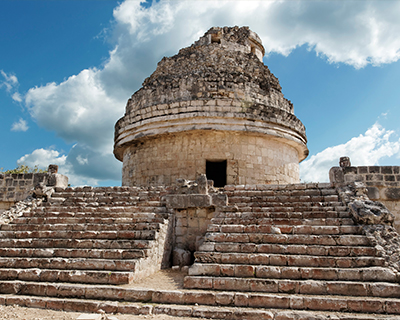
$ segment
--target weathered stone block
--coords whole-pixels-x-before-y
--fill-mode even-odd
[[[185,277],[184,282],[184,287],[187,288],[191,288],[208,289],[212,289],[213,287],[213,280],[212,278],[208,278],[194,277],[190,276],[192,277]]]
[[[368,187],[367,189],[367,193],[368,197],[372,200],[378,200],[380,197],[380,193],[378,188],[376,187]]]
[[[376,166],[370,166],[368,167],[369,169],[369,173],[380,173],[380,168],[382,167]]]
[[[229,293],[225,292],[227,293],[216,293],[215,296],[215,301],[217,305],[226,305],[224,306],[232,305],[234,304],[235,294],[233,293]]]
[[[226,206],[228,203],[228,198],[226,194],[222,194],[216,193],[218,194],[211,194],[211,201],[212,205],[217,206]]]
[[[386,188],[384,191],[384,199],[391,200],[395,200],[400,201],[400,188]]]

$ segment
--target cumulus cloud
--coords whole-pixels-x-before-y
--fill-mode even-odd
[[[305,182],[329,182],[329,169],[334,166],[338,166],[339,158],[343,156],[349,156],[351,160],[351,164],[354,166],[379,165],[379,161],[387,157],[400,156],[400,138],[394,141],[389,138],[394,135],[394,131],[387,130],[376,123],[371,127],[365,133],[353,138],[346,143],[327,148],[319,153],[310,157],[310,159],[303,161],[300,165],[301,180]]]
[[[359,68],[371,63],[376,65],[396,61],[400,58],[400,40],[397,35],[400,31],[400,24],[398,20],[399,2],[367,1],[363,2],[349,1],[266,1],[160,1],[147,8],[140,6],[139,2],[126,1],[114,10],[114,16],[118,24],[119,39],[123,40],[127,34],[138,43],[151,43],[154,39],[161,40],[160,46],[153,45],[156,54],[161,50],[167,53],[174,49],[190,44],[212,26],[237,25],[247,25],[259,34],[263,41],[267,53],[276,52],[287,55],[298,46],[306,45],[320,55],[326,57],[332,62],[343,62]]]
[[[68,142],[79,142],[98,150],[111,149],[113,136],[113,124],[119,117],[123,115],[123,109],[126,96],[119,100],[105,93],[103,84],[98,79],[98,73],[100,72],[95,69],[88,69],[81,71],[77,76],[72,76],[60,84],[50,83],[45,86],[30,89],[26,95],[25,101],[32,117],[36,120],[39,125],[55,132]]]
[[[29,167],[33,167],[37,166],[42,169],[46,169],[49,164],[54,164],[62,166],[66,163],[66,156],[55,150],[51,149],[45,149],[41,148],[34,150],[31,154],[27,154],[21,157],[17,162],[19,165],[22,164],[28,165]]]
[[[59,173],[68,176],[70,184],[75,186],[90,185],[94,186],[98,185],[101,180],[119,180],[121,173],[121,166],[112,165],[115,160],[111,155],[103,155],[81,147],[75,144],[67,155],[51,148],[46,149],[42,148],[34,150],[32,153],[22,156],[17,162],[19,164],[24,164],[33,167],[37,166],[41,169],[46,169],[49,164],[54,164],[59,165]]]
[[[28,127],[27,123],[24,119],[20,118],[18,122],[15,122],[12,124],[11,131],[23,131],[23,132],[27,131],[29,127]]]
[[[397,61],[400,56],[400,21],[398,17],[400,2],[392,1],[234,1],[160,1],[144,8],[139,1],[124,1],[114,9],[114,23],[108,39],[113,45],[108,58],[99,68],[86,69],[60,83],[51,83],[30,89],[23,99],[32,117],[40,126],[53,131],[66,141],[76,143],[76,147],[71,150],[68,158],[74,174],[90,174],[92,179],[100,179],[98,175],[115,177],[121,165],[112,157],[113,127],[117,119],[123,115],[126,102],[130,95],[138,89],[143,80],[155,70],[157,62],[164,56],[171,56],[181,48],[190,45],[212,26],[246,25],[259,34],[268,54],[274,52],[286,55],[299,46],[306,45],[318,55],[333,63],[344,63],[360,68],[370,64],[376,65]],[[18,82],[17,77],[0,72],[5,80],[0,84],[11,92]],[[107,167],[107,172],[87,168]],[[20,95],[13,94],[14,100],[22,99]]]

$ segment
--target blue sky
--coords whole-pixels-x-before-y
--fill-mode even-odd
[[[293,102],[296,115],[306,126],[310,155],[300,166],[302,181],[327,181],[329,168],[336,165],[340,156],[349,155],[353,165],[400,165],[400,24],[400,1],[162,1],[151,3],[132,1],[90,0],[86,1],[45,1],[1,0],[0,5],[0,135],[0,167],[11,169],[20,163],[45,167],[50,163],[60,164],[60,172],[68,175],[73,185],[120,185],[121,165],[112,155],[113,125],[124,113],[126,101],[140,86],[143,80],[155,70],[157,63],[162,57],[176,54],[180,48],[190,45],[213,26],[247,25],[260,36],[266,49],[264,62],[279,79],[285,96]]]

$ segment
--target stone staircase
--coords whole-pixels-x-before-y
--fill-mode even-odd
[[[49,202],[16,219],[12,223],[0,226],[0,279],[47,282],[67,282],[101,284],[127,284],[140,277],[148,275],[159,269],[162,263],[165,240],[168,226],[166,209],[160,201],[161,192],[144,190],[137,188],[97,188],[86,187],[76,188],[58,189]]]
[[[241,292],[237,302],[237,306],[282,308],[305,310],[388,313],[399,313],[400,309],[390,307],[391,303],[400,307],[400,288],[398,274],[385,267],[385,260],[377,255],[377,251],[363,234],[360,226],[355,225],[347,209],[338,198],[337,192],[327,184],[303,184],[281,187],[231,186],[226,188],[230,205],[219,210],[209,227],[203,244],[195,255],[195,263],[189,270],[189,276],[185,278],[185,288],[192,289],[215,290]]]
[[[297,320],[302,319],[400,319],[400,288],[398,274],[386,267],[383,259],[362,233],[361,227],[354,224],[347,209],[339,199],[335,189],[326,184],[303,184],[283,186],[225,186],[230,205],[218,207],[199,251],[195,253],[195,261],[184,281],[184,286],[173,290],[138,286],[129,283],[154,271],[154,265],[162,262],[168,225],[166,209],[161,203],[165,189],[113,188],[79,188],[58,190],[50,203],[37,209],[8,225],[2,225],[0,231],[0,304],[17,304],[23,306],[81,312],[97,312],[101,309],[108,313],[151,314],[236,320],[251,319]]]

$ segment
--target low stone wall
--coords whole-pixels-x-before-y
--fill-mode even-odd
[[[352,183],[353,182],[363,182],[367,188],[367,194],[370,199],[375,201],[379,201],[383,203],[395,217],[395,221],[394,225],[398,232],[400,232],[400,166],[364,166],[356,167],[351,166],[347,167],[333,167],[330,171],[330,181],[334,183],[343,185]]]
[[[13,206],[17,202],[26,199],[31,193],[35,186],[42,183],[46,186],[53,187],[67,187],[68,183],[68,179],[66,176],[56,173],[24,173],[22,174],[0,174],[0,212],[7,210]]]

